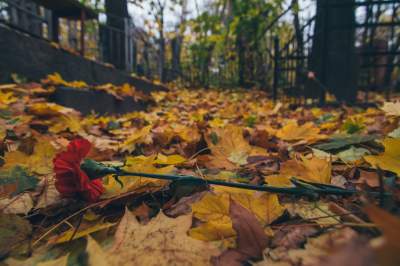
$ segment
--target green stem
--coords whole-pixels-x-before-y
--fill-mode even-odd
[[[90,179],[98,179],[110,174],[117,176],[132,176],[152,178],[173,181],[191,181],[195,184],[206,185],[214,185],[238,188],[259,191],[284,194],[295,195],[317,196],[320,195],[339,195],[346,196],[353,195],[360,192],[354,190],[349,190],[330,185],[315,183],[297,179],[293,177],[291,181],[294,187],[278,187],[258,185],[230,182],[218,180],[208,180],[199,178],[195,176],[185,175],[158,174],[150,173],[132,172],[126,171],[118,167],[111,167],[90,159],[85,159],[80,168],[87,174]],[[376,194],[376,192],[368,192],[368,194]],[[390,195],[390,193],[385,193],[385,196]],[[118,178],[115,179],[119,182]]]
[[[356,191],[350,190],[346,190],[338,188],[336,189],[323,189],[315,187],[297,187],[289,188],[258,185],[239,183],[216,180],[208,180],[199,178],[194,176],[186,175],[179,175],[157,174],[146,173],[136,172],[129,172],[118,168],[116,175],[119,176],[134,176],[151,178],[174,181],[187,180],[191,180],[204,182],[204,184],[216,185],[230,187],[259,191],[275,193],[281,194],[300,195],[315,196],[318,194],[326,194],[347,195],[351,195],[357,192]]]

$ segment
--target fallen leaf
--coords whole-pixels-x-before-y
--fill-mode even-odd
[[[39,182],[37,177],[30,174],[23,168],[19,165],[15,165],[10,169],[11,165],[4,169],[9,169],[0,172],[0,185],[6,187],[5,191],[2,191],[2,194],[13,195],[14,196],[27,190],[31,190],[35,188]],[[9,187],[6,185],[13,185]]]
[[[86,251],[88,254],[88,265],[91,266],[106,266],[111,265],[108,261],[108,257],[101,247],[92,237],[88,236],[87,239],[87,246]],[[114,264],[112,265],[118,265],[116,264],[112,263]]]
[[[384,102],[384,104],[381,108],[387,115],[394,116],[400,116],[400,102],[398,101],[396,102]]]
[[[0,257],[2,258],[6,255],[10,253],[15,255],[20,254],[28,254],[30,247],[30,241],[32,229],[31,224],[26,220],[14,214],[8,214],[0,213]]]
[[[355,134],[351,135],[338,135],[330,137],[330,138],[329,142],[316,145],[312,146],[318,149],[326,151],[339,149],[343,148],[347,146],[363,143],[369,142],[374,140],[378,138],[378,136],[376,135],[360,135]]]
[[[3,213],[14,214],[22,214],[27,215],[29,212],[33,207],[33,200],[30,194],[26,193],[24,193],[16,196],[12,198],[6,198],[0,199],[0,209]]]
[[[382,143],[385,148],[384,153],[377,155],[370,155],[364,156],[364,159],[375,168],[380,168],[386,170],[391,171],[400,176],[400,139],[385,138]]]
[[[304,157],[299,158],[301,159],[295,159],[284,162],[281,165],[280,173],[276,175],[266,176],[264,181],[271,186],[288,187],[293,186],[290,180],[293,177],[307,181],[324,184],[330,184],[331,180],[331,173],[332,169],[331,162],[324,159],[320,159],[315,157],[308,159]]]
[[[305,242],[308,237],[315,235],[318,231],[316,226],[312,225],[302,226],[298,226],[295,224],[290,224],[286,226],[283,226],[279,229],[274,232],[274,237],[271,244],[272,247],[283,247],[289,249],[299,248],[301,244]]]
[[[277,131],[276,136],[281,139],[287,141],[291,141],[304,140],[310,143],[326,138],[326,136],[324,135],[319,134],[320,130],[320,129],[316,127],[313,123],[309,122],[302,125],[298,125],[297,122],[289,122],[283,127]]]
[[[49,260],[44,262],[40,262],[36,265],[39,266],[67,266],[68,264],[68,255],[65,255],[58,258],[59,259]]]
[[[34,148],[34,151],[32,155],[28,155],[20,151],[14,151],[6,153],[4,157],[5,163],[3,167],[5,169],[10,169],[18,165],[25,167],[30,171],[42,175],[52,173],[53,169],[53,163],[52,161],[55,155],[56,151],[52,144],[47,140],[39,139],[37,143]]]
[[[226,127],[213,129],[205,138],[208,146],[212,154],[209,158],[208,166],[212,168],[220,168],[228,170],[232,170],[237,168],[241,165],[247,164],[247,157],[257,155],[265,155],[267,154],[265,150],[261,148],[252,146],[244,139],[243,135],[242,128],[232,125],[227,125]]]
[[[54,237],[48,241],[50,242],[48,243],[54,244],[58,244],[66,242],[84,237],[96,232],[109,228],[115,225],[114,223],[102,222],[98,223],[97,221],[97,223],[86,225],[81,225],[79,229],[72,228],[58,236]]]
[[[232,225],[232,221],[229,215],[230,198],[231,199],[240,204],[251,212],[264,226],[269,224],[275,220],[283,214],[284,209],[279,203],[277,196],[274,194],[251,192],[245,190],[235,189],[224,189],[216,190],[217,194],[208,193],[200,200],[192,205],[193,216],[204,222],[203,224],[190,230],[189,235],[197,239],[210,241],[223,239],[232,237],[236,235]]]
[[[353,146],[352,145],[349,149],[339,152],[336,156],[346,163],[352,163],[361,159],[362,159],[362,157],[368,154],[370,154],[369,150],[362,148],[357,148]]]
[[[318,224],[322,226],[327,226],[340,223],[340,218],[336,218],[334,213],[331,212],[329,208],[329,204],[319,201],[320,202],[311,203],[303,201],[300,201],[295,203],[288,203],[284,205],[292,216],[296,216],[297,215],[304,219],[308,221],[316,222]]]
[[[293,249],[288,251],[288,258],[292,264],[310,265],[320,265],[321,258],[324,258],[329,255],[332,250],[340,248],[344,245],[357,238],[357,233],[349,228],[346,228],[338,230],[333,230],[314,238],[308,238],[307,242],[304,247],[304,249]]]
[[[397,217],[373,205],[368,205],[365,209],[369,217],[383,232],[384,242],[382,246],[378,248],[378,259],[381,265],[390,266],[395,266],[400,265],[400,256],[399,252],[400,248],[400,218]]]
[[[152,141],[150,137],[150,132],[152,128],[152,124],[148,126],[141,128],[143,129],[136,130],[121,144],[120,148],[122,152],[127,151],[130,153],[135,150],[136,146],[136,144],[143,143],[149,143]]]
[[[104,183],[106,191],[102,196],[102,198],[107,198],[124,193],[130,191],[136,191],[139,193],[154,191],[158,190],[167,184],[168,182],[164,180],[140,177],[130,176],[120,176],[119,179],[123,184],[123,188],[111,175]],[[152,173],[159,174],[164,174],[171,173],[175,169],[173,165],[169,165],[164,167],[156,167],[156,159],[157,155],[152,155],[147,157],[145,156],[127,157],[125,167],[124,165],[124,170],[134,172]]]
[[[232,219],[233,227],[237,234],[237,247],[233,249],[229,249],[216,258],[213,258],[213,264],[220,266],[226,265],[233,266],[237,265],[238,266],[250,259],[259,259],[262,255],[263,250],[267,247],[269,240],[268,236],[265,233],[263,228],[257,219],[250,211],[231,199],[229,209],[229,215]]]
[[[124,237],[122,241],[118,241],[118,252],[114,252],[113,249],[106,251],[107,259],[115,265],[155,265],[159,266],[179,263],[181,265],[208,265],[211,257],[220,253],[212,244],[190,238],[185,234],[190,227],[192,222],[192,216],[188,215],[180,216],[173,219],[166,216],[161,212],[146,225],[142,225],[127,211],[124,216],[125,221],[119,225],[117,232],[124,232]]]

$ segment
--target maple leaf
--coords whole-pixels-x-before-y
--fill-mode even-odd
[[[370,155],[364,156],[364,159],[375,168],[380,168],[386,170],[391,171],[400,176],[400,139],[385,138],[382,143],[385,149],[384,153],[377,155]]]
[[[238,168],[239,166],[247,163],[247,157],[257,155],[265,155],[267,154],[265,150],[261,148],[252,146],[244,139],[243,135],[242,128],[234,125],[229,125],[223,128],[219,128],[215,129],[205,138],[208,146],[210,148],[212,155],[208,159],[207,166],[214,168],[224,168],[228,170],[232,170]]]
[[[0,109],[4,108],[13,103],[17,101],[17,100],[16,96],[15,98],[13,92],[4,92],[0,91]]]
[[[5,169],[12,169],[15,165],[19,165],[27,168],[30,171],[42,175],[51,173],[53,170],[53,165],[52,161],[55,155],[56,150],[49,140],[44,138],[43,139],[39,139],[37,143],[34,148],[34,151],[32,155],[27,155],[26,153],[19,151],[14,151],[6,153],[4,157],[5,163],[3,167]]]
[[[157,191],[168,183],[168,181],[149,178],[140,177],[124,176],[119,177],[119,179],[123,184],[123,188],[111,175],[104,183],[106,191],[102,196],[103,198],[107,198],[124,193],[130,191],[135,191],[138,193],[142,192],[146,192]],[[172,165],[168,165],[163,167],[155,167],[160,162],[157,159],[157,154],[146,157],[146,156],[127,157],[125,165],[124,170],[132,172],[154,173],[159,174],[165,174],[170,173],[176,168]],[[168,161],[168,156],[166,160]]]
[[[143,143],[151,143],[152,140],[150,134],[151,128],[152,130],[152,125],[149,125],[139,130],[135,130],[121,145],[120,148],[122,152],[127,151],[131,153],[131,152],[135,150],[136,146],[136,144]]]
[[[273,175],[265,177],[265,182],[272,186],[290,187],[292,184],[290,180],[293,177],[307,181],[318,183],[326,184],[330,184],[331,178],[331,171],[332,169],[331,162],[326,160],[315,157],[308,159],[304,157],[299,158],[301,159],[293,159],[282,163],[281,166],[280,173],[277,175]]]
[[[400,102],[398,101],[396,102],[384,102],[384,104],[381,108],[387,115],[394,116],[400,116]]]
[[[326,138],[326,136],[324,135],[319,134],[320,130],[319,128],[315,127],[313,123],[309,122],[304,124],[300,126],[296,122],[292,121],[288,123],[283,127],[277,131],[276,136],[281,139],[287,141],[295,141],[302,140],[306,141],[310,143]]]
[[[197,227],[192,229],[189,233],[191,236],[197,239],[210,241],[223,239],[235,236],[236,234],[232,226],[232,221],[229,215],[230,198],[247,209],[264,225],[268,225],[283,214],[284,209],[279,203],[277,196],[273,194],[250,192],[245,190],[230,188],[216,188],[216,194],[207,193],[201,200],[192,205],[193,215],[204,223]]]
[[[69,108],[53,103],[43,102],[39,102],[41,103],[35,103],[30,105],[28,109],[28,112],[34,115],[42,117],[42,116],[46,117],[46,116],[50,117],[54,116],[67,115],[75,115],[79,114],[75,109]]]
[[[211,257],[218,254],[219,250],[209,243],[198,240],[188,237],[186,233],[192,223],[192,215],[184,215],[173,219],[166,216],[161,212],[146,225],[141,225],[129,211],[126,211],[117,229],[115,237],[114,247],[105,251],[107,260],[112,261],[114,265],[169,265],[179,263],[181,265],[208,265]]]

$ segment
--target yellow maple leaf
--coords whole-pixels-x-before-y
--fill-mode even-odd
[[[277,131],[276,136],[281,139],[287,141],[293,141],[304,140],[308,142],[313,142],[326,138],[326,136],[324,135],[319,134],[320,130],[320,129],[316,127],[313,123],[309,122],[302,125],[298,125],[296,121],[292,121],[288,123],[283,127]]]
[[[206,141],[210,149],[212,154],[209,158],[208,166],[212,168],[224,168],[228,170],[233,170],[239,166],[247,163],[247,157],[254,155],[265,155],[267,154],[265,150],[261,148],[250,145],[243,137],[242,128],[234,125],[229,125],[223,128],[216,128],[205,137]]]
[[[366,161],[374,167],[394,172],[398,175],[400,175],[400,139],[385,138],[382,143],[385,148],[384,153],[377,155],[368,155],[363,157]]]
[[[143,177],[125,176],[118,177],[123,184],[123,188],[114,178],[110,177],[106,178],[105,185],[106,190],[102,197],[107,198],[121,194],[130,191],[134,191],[138,193],[145,192],[157,191],[168,183],[168,181]],[[152,173],[159,174],[164,174],[171,173],[175,168],[172,164],[164,167],[156,167],[157,161],[157,155],[146,156],[148,157],[142,155],[134,157],[127,157],[125,165],[124,170],[132,172]]]
[[[82,131],[81,121],[80,121],[79,117],[78,117],[71,115],[62,115],[52,120],[53,125],[49,128],[49,131],[53,133],[58,133],[69,130],[72,133],[77,133]]]
[[[264,226],[269,224],[282,215],[284,209],[279,203],[277,195],[266,193],[261,193],[232,188],[217,188],[213,191],[217,194],[208,193],[199,201],[192,205],[193,216],[204,222],[203,224],[190,230],[189,233],[194,238],[208,241],[219,240],[235,236],[236,234],[232,226],[232,222],[229,216],[229,205],[230,199],[232,199],[253,213],[255,216]]]
[[[25,167],[29,170],[35,173],[43,175],[51,173],[53,170],[53,165],[52,161],[55,155],[56,150],[51,143],[47,140],[39,139],[37,143],[34,148],[34,152],[32,155],[28,155],[20,151],[14,151],[6,153],[4,157],[5,163],[3,166],[4,169],[11,169],[16,165],[20,165]]]
[[[54,103],[42,102],[38,103],[35,103],[29,106],[29,113],[30,113],[37,116],[46,116],[51,117],[55,116],[68,115],[73,115],[71,114],[77,115],[77,113],[74,109],[65,107]]]
[[[152,125],[150,125],[137,130],[136,130],[122,143],[120,147],[122,152],[127,151],[131,152],[136,149],[135,145],[141,143],[150,143],[152,139],[151,140],[150,132],[152,128]]]
[[[17,100],[16,96],[15,98],[13,92],[4,92],[0,91],[0,108],[3,108],[7,106],[12,103],[16,102]]]
[[[176,155],[167,155],[159,154],[158,153],[157,158],[155,161],[156,164],[167,165],[176,165],[182,163],[186,161],[186,159],[180,155],[174,154]]]
[[[55,72],[55,73],[47,75],[47,77],[44,81],[45,83],[49,83],[55,85],[61,85],[74,88],[85,88],[89,87],[87,83],[83,81],[73,81],[69,82],[65,81],[59,73]]]
[[[265,178],[265,182],[272,186],[287,187],[293,186],[290,180],[293,177],[307,181],[318,183],[326,184],[330,184],[331,176],[331,162],[326,160],[315,157],[308,159],[304,157],[299,158],[301,159],[295,159],[287,161],[281,164],[281,169],[279,174],[275,175],[268,176]]]

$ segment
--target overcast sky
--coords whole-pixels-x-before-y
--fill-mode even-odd
[[[150,9],[149,1],[144,1],[143,8],[138,7],[131,4],[129,6],[129,12],[132,16],[136,25],[143,26],[144,19],[149,19],[148,13]],[[165,19],[166,30],[172,29],[179,22],[180,10],[173,12],[167,9]],[[188,18],[197,16],[196,5],[196,1],[199,7],[200,11],[203,11],[206,3],[213,0],[192,0],[188,0],[188,13],[189,11]],[[312,0],[299,0],[300,7],[305,9],[310,6]],[[309,8],[305,13],[313,12],[313,8]],[[291,0],[287,0],[287,4],[292,1]],[[303,14],[308,17],[309,14]],[[169,2],[169,0],[166,1]]]

